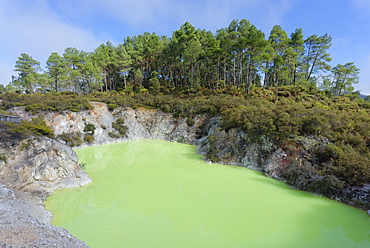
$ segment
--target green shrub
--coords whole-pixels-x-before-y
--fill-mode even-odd
[[[312,183],[320,179],[321,178],[319,173],[315,168],[310,165],[300,165],[297,163],[291,163],[284,168],[283,169],[283,175],[287,183],[301,190],[308,190],[312,187]]]
[[[301,129],[300,130],[302,134],[319,134],[326,133],[329,128],[330,128],[330,124],[328,118],[325,116],[319,114],[315,115],[316,114],[311,115],[304,117],[301,125]]]
[[[7,163],[7,156],[5,155],[0,155],[0,161],[5,161],[3,162]]]
[[[113,103],[109,103],[111,104],[108,104],[108,109],[111,111],[118,107],[118,105]]]
[[[87,143],[91,143],[95,140],[94,139],[93,135],[89,134],[85,134],[84,137],[84,142]]]
[[[121,137],[122,136],[118,133],[114,132],[109,132],[108,135],[111,139],[112,138],[117,139]]]
[[[90,123],[87,124],[86,123],[83,131],[91,135],[95,135],[94,134],[96,128],[95,125],[94,125]]]
[[[43,119],[39,117],[31,119],[33,121],[21,121],[21,123],[5,122],[0,122],[0,145],[4,145],[8,143],[15,145],[21,140],[26,138],[30,136],[36,136],[45,135],[49,137],[53,137],[53,131],[50,127],[46,125]]]
[[[86,165],[86,163],[80,162],[82,163],[78,163],[78,164],[80,167],[80,168],[84,169]]]
[[[193,126],[195,123],[194,119],[190,117],[189,116],[186,120],[187,125],[189,126]]]
[[[342,152],[335,158],[334,157],[331,161],[333,165],[333,174],[337,177],[349,184],[362,185],[362,183],[370,180],[370,162],[368,157],[361,154],[356,151],[353,147],[346,145],[341,148]]]
[[[316,152],[316,156],[319,160],[320,163],[323,163],[328,162],[333,159],[337,159],[342,152],[341,148],[333,144],[329,144],[327,145],[319,148]]]
[[[44,135],[50,137],[52,137],[54,132],[53,131],[50,127],[46,125],[44,119],[40,117],[35,117],[37,118],[33,118],[31,122],[22,121],[22,125],[36,135]]]
[[[218,162],[222,159],[220,159],[220,155],[221,151],[219,145],[221,145],[221,143],[219,142],[221,138],[219,135],[210,135],[208,141],[209,139],[209,150],[207,154],[207,157],[213,162]]]
[[[25,109],[33,114],[39,113],[43,111],[63,111],[67,110],[77,112],[83,110],[89,109],[90,107],[88,100],[84,97],[71,92],[65,93],[58,92],[58,94],[52,93],[40,94],[42,93],[21,95],[22,94],[7,93],[2,95],[2,99],[4,100],[5,104],[8,108],[16,106],[25,106]]]
[[[345,184],[345,183],[333,175],[326,175],[316,180],[314,180],[308,188],[308,190],[322,194],[331,194],[336,192],[339,190],[344,188]]]
[[[36,114],[40,109],[44,109],[46,107],[44,106],[43,106],[37,103],[32,103],[34,104],[27,105],[25,108],[25,110],[31,112],[32,114]]]
[[[124,123],[125,123],[123,118],[119,118],[114,122],[112,122],[112,128],[114,128],[118,133],[120,138],[121,137],[125,137],[127,136],[128,126],[125,126]]]
[[[72,133],[64,133],[60,135],[56,136],[58,137],[56,138],[64,141],[69,145],[72,147],[79,146],[83,143],[83,141],[80,136],[80,133],[76,132]]]

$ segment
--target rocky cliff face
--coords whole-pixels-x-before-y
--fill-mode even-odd
[[[8,149],[3,149],[2,153],[6,158],[6,162],[1,160],[0,173],[0,178],[2,183],[8,187],[39,195],[44,197],[58,189],[68,188],[82,186],[92,181],[83,170],[79,166],[77,156],[73,150],[68,146],[57,141],[46,137],[33,137],[23,140],[18,146]]]
[[[261,142],[250,142],[246,133],[236,129],[232,129],[226,132],[220,128],[220,117],[215,117],[210,119],[209,119],[204,123],[202,133],[199,139],[195,140],[194,143],[198,148],[198,152],[213,161],[231,165],[240,166],[259,171],[268,172],[270,171],[268,168],[269,160],[271,154],[274,149],[272,142],[266,138],[261,139]],[[273,175],[273,171],[271,170],[271,175]]]
[[[204,117],[195,118],[195,125],[191,126],[187,126],[186,119],[181,117],[175,118],[170,114],[157,110],[151,110],[140,108],[135,110],[131,108],[117,108],[112,112],[109,111],[106,104],[102,103],[91,103],[92,109],[88,111],[55,113],[45,113],[45,119],[46,123],[53,128],[56,136],[66,134],[78,134],[81,141],[90,131],[84,131],[87,125],[93,125],[95,129],[92,135],[94,139],[80,145],[92,145],[123,141],[127,140],[150,139],[158,139],[192,144],[195,140],[197,127],[202,124]],[[114,127],[114,123],[121,118],[125,122],[120,125],[127,128],[126,134],[120,134],[118,130]]]

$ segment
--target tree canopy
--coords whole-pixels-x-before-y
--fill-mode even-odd
[[[247,20],[242,20],[233,20],[228,27],[219,29],[215,33],[197,28],[186,22],[169,37],[147,32],[141,35],[125,38],[122,44],[114,45],[110,42],[101,45],[91,52],[86,52],[73,47],[66,48],[62,55],[53,52],[46,62],[46,70],[41,70],[39,62],[35,60],[29,55],[23,53],[16,62],[15,70],[18,74],[7,87],[8,90],[18,91],[27,93],[71,91],[76,93],[115,90],[120,90],[141,92],[150,91],[158,93],[164,93],[176,90],[195,94],[201,87],[213,90],[234,88],[247,92],[256,87],[277,87],[291,85],[300,86],[307,89],[320,88],[331,91],[335,95],[350,93],[353,89],[352,85],[358,81],[358,69],[351,61],[331,68],[329,51],[332,39],[327,33],[321,36],[315,34],[305,38],[302,29],[297,28],[292,34],[288,35],[281,26],[275,25],[268,36]]]

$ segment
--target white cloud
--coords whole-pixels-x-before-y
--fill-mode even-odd
[[[8,83],[12,75],[15,62],[21,53],[27,53],[40,62],[45,62],[49,55],[53,52],[57,52],[62,53],[66,47],[75,47],[79,49],[90,51],[106,41],[94,35],[92,31],[75,25],[57,14],[48,4],[45,0],[24,1],[16,0],[8,1],[4,0],[0,0],[0,53],[2,57],[0,73],[0,83],[4,84]]]

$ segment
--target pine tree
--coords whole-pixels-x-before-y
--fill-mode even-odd
[[[28,54],[22,53],[16,62],[15,69],[16,67],[15,71],[17,71],[19,75],[19,81],[22,87],[24,87],[31,95],[35,92],[37,84],[37,74],[40,70],[41,72],[40,62],[39,62],[35,60],[30,56]]]
[[[65,81],[66,81],[67,77],[67,70],[66,63],[63,58],[58,53],[54,52],[49,56],[49,57],[46,62],[47,71],[52,80],[52,84],[54,84],[50,87],[53,91],[57,92],[63,89]]]
[[[309,37],[305,40],[305,46],[306,50],[304,58],[304,63],[301,65],[305,73],[305,80],[310,81],[313,75],[330,70],[330,65],[327,63],[331,61],[330,54],[327,53],[327,51],[331,46],[332,37],[327,34],[321,36],[313,35]]]
[[[297,29],[291,34],[290,39],[289,47],[292,49],[295,54],[295,58],[293,62],[290,67],[289,72],[290,84],[295,85],[303,78],[303,73],[301,69],[301,66],[303,62],[303,58],[305,50],[304,43],[304,39],[303,32],[301,28]]]
[[[359,69],[355,66],[353,62],[350,62],[343,65],[339,64],[331,69],[332,74],[333,72],[331,86],[330,90],[332,91],[334,95],[338,96],[343,94],[347,94],[351,93],[354,89],[353,84],[354,84],[358,83],[359,77]]]

